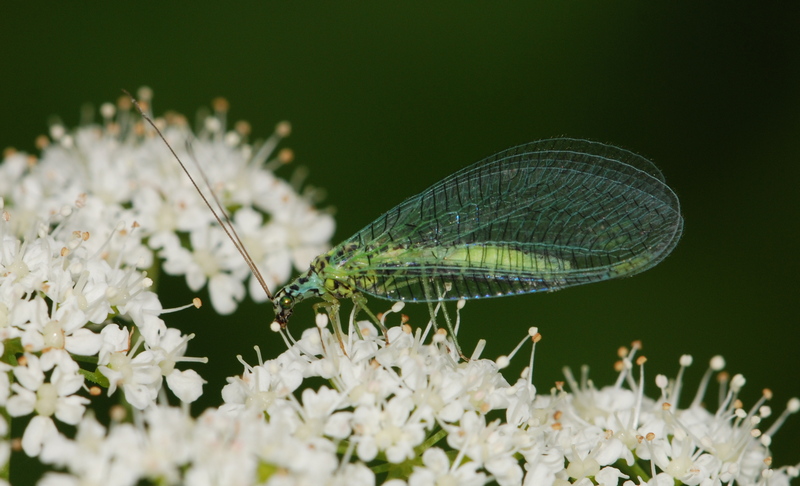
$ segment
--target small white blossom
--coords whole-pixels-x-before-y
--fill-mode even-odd
[[[161,382],[161,371],[157,364],[153,351],[144,351],[133,356],[128,353],[119,352],[110,354],[107,363],[100,365],[98,369],[109,381],[108,395],[114,394],[118,386],[122,388],[126,399],[133,407],[141,410],[146,408],[156,399]]]
[[[414,468],[414,472],[410,475],[408,482],[409,486],[443,485],[447,484],[471,486],[477,486],[486,484],[486,474],[477,471],[479,464],[475,462],[467,462],[461,465],[453,465],[443,450],[439,448],[433,447],[423,452],[422,459],[423,467],[418,466]]]

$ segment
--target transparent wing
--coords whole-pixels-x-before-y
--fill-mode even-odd
[[[671,252],[681,235],[683,222],[677,197],[665,183],[662,174],[651,162],[626,150],[590,141],[552,138],[505,150],[457,172],[379,217],[341,245],[349,249],[331,262],[352,278],[361,292],[388,299],[425,301],[442,299],[479,298],[549,290],[636,274],[656,265]]]

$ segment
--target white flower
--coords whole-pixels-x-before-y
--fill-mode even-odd
[[[154,402],[156,398],[162,382],[162,373],[158,365],[156,353],[148,350],[135,354],[136,346],[130,352],[113,352],[108,355],[108,361],[100,365],[97,369],[109,380],[108,396],[112,395],[118,387],[122,387],[126,399],[133,407],[142,410]]]
[[[16,393],[7,400],[8,412],[13,416],[21,416],[29,414],[35,411],[38,415],[49,417],[54,415],[60,420],[66,423],[75,424],[79,420],[88,399],[73,394],[83,385],[83,378],[78,372],[78,367],[76,363],[68,359],[63,359],[58,362],[50,360],[41,360],[33,354],[26,354],[24,358],[25,364],[14,368],[14,375],[20,383],[11,384],[11,389]],[[52,371],[49,382],[45,382],[44,371]],[[55,350],[48,355],[58,354]]]
[[[358,453],[362,459],[367,460],[379,451],[383,451],[388,461],[396,464],[414,457],[414,448],[423,442],[425,435],[425,426],[412,415],[413,403],[409,396],[396,396],[390,398],[379,407],[368,407],[364,406],[357,408],[353,415],[353,428],[357,431]]]
[[[628,479],[627,475],[623,474],[616,468],[607,466],[601,469],[595,476],[597,483],[601,486],[615,486],[619,484],[621,479]]]
[[[474,462],[466,462],[460,465],[453,464],[442,449],[433,446],[422,454],[422,462],[425,467],[416,466],[408,481],[408,486],[450,485],[477,486],[486,484],[486,474],[477,471],[479,464]]]
[[[258,366],[252,366],[247,365],[245,370],[241,376],[228,378],[228,384],[222,389],[222,394],[225,404],[222,408],[226,410],[239,410],[245,407],[256,410],[274,412],[273,406],[277,400],[285,398],[296,390],[301,384],[309,366],[305,360],[297,359],[297,354],[283,353],[277,359],[268,361]]]
[[[520,484],[524,473],[513,455],[517,452],[514,436],[518,429],[507,424],[501,424],[497,421],[487,424],[485,416],[474,412],[468,412],[461,416],[459,427],[448,427],[448,445],[456,449],[464,452],[465,456],[476,462],[492,475],[500,485]]]
[[[82,385],[84,379],[77,373],[78,365],[69,359],[55,360],[41,360],[33,354],[26,354],[23,360],[25,364],[14,368],[14,375],[20,383],[13,383],[10,388],[15,392],[7,401],[7,412],[14,417],[24,416],[35,412],[36,416],[30,421],[23,434],[22,447],[29,456],[38,456],[42,446],[56,431],[52,416],[65,423],[74,425],[79,421],[89,400],[74,394]],[[52,370],[49,382],[45,382],[44,371]],[[50,351],[50,355],[58,354],[58,351]]]
[[[208,282],[211,301],[217,311],[222,314],[230,314],[235,310],[238,303],[243,299],[245,291],[243,280],[248,271],[241,258],[229,240],[227,235],[218,227],[204,227],[193,230],[190,234],[191,251],[182,248],[176,249],[174,254],[170,254],[164,265],[164,270],[171,274],[185,274],[188,287],[195,291],[200,290]]]
[[[299,437],[304,438],[328,436],[337,439],[346,439],[350,434],[352,412],[335,412],[345,401],[344,397],[335,391],[323,386],[318,390],[304,389],[301,396],[302,408],[296,411],[302,422],[297,425],[295,432]]]
[[[178,362],[207,362],[206,358],[197,358],[183,357],[189,341],[195,335],[185,336],[176,329],[169,329],[164,332],[164,336],[159,341],[158,346],[147,346],[154,354],[154,359],[166,380],[169,387],[176,396],[185,403],[194,402],[202,393],[202,386],[206,383],[195,370],[179,370],[175,367]]]

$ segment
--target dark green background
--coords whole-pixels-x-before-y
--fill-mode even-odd
[[[35,135],[46,132],[48,117],[58,114],[71,126],[78,122],[80,104],[117,99],[121,90],[147,85],[155,89],[155,111],[175,109],[189,115],[216,96],[226,96],[232,104],[231,118],[251,121],[256,136],[267,136],[278,120],[291,119],[295,131],[287,143],[310,173],[309,183],[326,188],[338,225],[334,243],[344,239],[384,211],[459,168],[511,145],[563,134],[617,144],[652,158],[681,199],[686,225],[684,238],[664,264],[636,278],[587,286],[557,293],[468,303],[464,313],[464,345],[470,350],[479,336],[491,339],[486,356],[507,353],[530,325],[538,325],[545,338],[537,351],[535,381],[544,392],[561,376],[561,367],[589,364],[598,384],[610,383],[616,348],[637,338],[644,341],[649,390],[656,373],[675,374],[680,353],[695,355],[688,381],[696,383],[712,354],[724,354],[730,373],[743,373],[748,380],[743,395],[747,408],[766,386],[773,389],[776,415],[790,397],[800,395],[798,292],[798,203],[800,120],[800,13],[797,2],[686,2],[372,3],[250,3],[239,6],[183,2],[179,4],[42,4],[0,8],[0,145],[32,150]],[[201,372],[212,381],[204,405],[216,405],[222,377],[240,372],[237,352],[254,362],[254,343],[274,354],[284,346],[265,329],[272,316],[269,307],[252,307],[233,318],[216,318],[209,307],[167,317],[198,336],[188,354],[212,356]],[[800,462],[800,417],[794,417],[774,441],[776,464]],[[298,328],[312,322],[309,305],[292,322]],[[191,293],[165,297],[167,306],[186,302]]]

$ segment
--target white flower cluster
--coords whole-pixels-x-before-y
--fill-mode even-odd
[[[101,107],[102,124],[86,124],[70,132],[60,125],[52,125],[49,137],[38,140],[43,150],[39,160],[22,153],[8,153],[0,167],[0,195],[15,212],[14,233],[25,237],[35,221],[45,220],[78,202],[81,209],[64,223],[68,230],[91,231],[92,241],[83,244],[96,251],[103,245],[107,261],[117,261],[124,266],[148,269],[154,265],[154,251],[164,261],[163,270],[172,275],[185,275],[188,287],[198,292],[207,282],[212,305],[219,314],[231,314],[245,294],[244,281],[250,277],[250,271],[165,145],[131,108],[131,101],[123,96],[116,107],[108,102]],[[204,118],[196,136],[189,130],[185,118],[174,113],[156,121],[170,144],[191,169],[196,164],[202,168],[224,207],[233,212],[235,227],[271,289],[289,279],[292,264],[304,271],[313,257],[326,250],[334,229],[333,217],[314,208],[310,196],[301,196],[288,182],[276,177],[271,170],[293,159],[289,148],[273,154],[279,141],[290,133],[290,124],[281,121],[272,136],[257,148],[247,142],[248,124],[238,123],[233,131],[226,127],[227,103],[217,99],[214,114]],[[120,224],[132,231],[123,246],[105,242],[120,230]],[[251,298],[261,302],[267,297],[254,278],[250,278]],[[141,89],[139,95],[144,106],[149,106],[150,90]]]
[[[134,407],[144,409],[155,401],[165,376],[171,390],[181,399],[193,402],[201,393],[203,381],[193,370],[177,371],[175,362],[190,360],[183,357],[189,337],[166,327],[160,316],[163,310],[156,294],[149,290],[153,282],[136,268],[125,265],[121,256],[133,232],[120,227],[105,241],[94,245],[91,233],[68,230],[70,220],[83,209],[81,201],[73,207],[66,206],[48,220],[30,224],[27,237],[21,240],[15,235],[17,212],[6,208],[0,220],[1,253],[0,258],[0,353],[5,359],[1,363],[0,404],[12,418],[35,414],[22,436],[22,449],[31,456],[37,455],[48,438],[57,433],[54,419],[72,426],[80,421],[90,400],[79,392],[100,393],[99,388],[87,390],[83,378],[108,386],[109,395],[121,386],[126,400]],[[113,322],[117,317],[136,325],[137,344],[131,345],[132,332]],[[95,363],[91,370],[81,369],[79,361]]]
[[[413,333],[408,325],[388,329],[389,346],[371,324],[365,321],[340,344],[323,326],[306,330],[298,342],[274,360],[248,367],[222,390],[226,404],[193,419],[180,410],[167,407],[150,407],[136,425],[121,423],[105,429],[89,416],[82,419],[75,441],[62,438],[41,454],[44,461],[63,466],[67,472],[47,475],[43,485],[77,484],[77,478],[91,478],[91,484],[103,484],[113,476],[117,484],[135,484],[142,480],[160,484],[288,485],[300,484],[420,486],[435,485],[556,485],[686,485],[756,484],[787,485],[797,474],[797,467],[770,468],[769,439],[788,413],[798,411],[800,400],[792,400],[787,411],[768,432],[760,433],[757,425],[771,412],[761,401],[748,413],[735,397],[744,379],[734,376],[719,408],[711,413],[699,405],[709,380],[704,380],[692,405],[683,410],[672,404],[679,399],[683,369],[692,359],[684,355],[677,379],[656,378],[662,396],[654,399],[643,395],[644,382],[633,378],[631,361],[636,349],[623,358],[620,377],[615,385],[596,390],[586,376],[578,384],[567,370],[570,394],[562,384],[540,395],[528,379],[528,368],[512,386],[502,377],[497,362],[478,358],[463,363],[437,334],[429,345],[420,329]],[[709,370],[719,370],[722,362],[717,356]],[[640,377],[644,375],[643,360],[639,359]]]
[[[193,370],[178,370],[177,363],[207,360],[184,356],[190,337],[166,326],[160,315],[165,313],[148,272],[156,278],[162,267],[168,274],[185,275],[189,286],[198,291],[208,280],[212,303],[219,312],[231,312],[244,294],[244,280],[250,277],[247,265],[226,238],[162,141],[146,130],[140,116],[131,112],[130,99],[121,98],[118,108],[108,103],[101,107],[102,124],[86,124],[72,131],[53,124],[49,136],[36,140],[42,151],[40,159],[8,148],[0,167],[0,404],[0,467],[0,485],[7,476],[11,441],[8,417],[31,417],[17,446],[33,458],[60,436],[61,424],[74,425],[86,420],[92,397],[103,393],[103,387],[133,409],[148,410],[163,395],[162,383],[185,404],[201,396],[204,380]],[[272,169],[291,160],[291,153],[284,150],[269,161],[277,143],[290,132],[288,123],[279,124],[274,135],[256,150],[244,140],[248,126],[239,124],[234,132],[225,129],[225,103],[218,100],[214,115],[206,117],[197,138],[190,132],[183,118],[175,114],[157,122],[185,158],[201,164],[211,180],[224,180],[229,184],[215,189],[222,204],[234,213],[234,223],[259,264],[268,266],[267,281],[273,285],[289,277],[292,259],[303,265],[323,249],[334,228],[331,216],[314,209],[310,196],[301,196],[287,183],[274,177]],[[264,298],[260,287],[253,297]],[[139,93],[149,100],[149,89]]]

